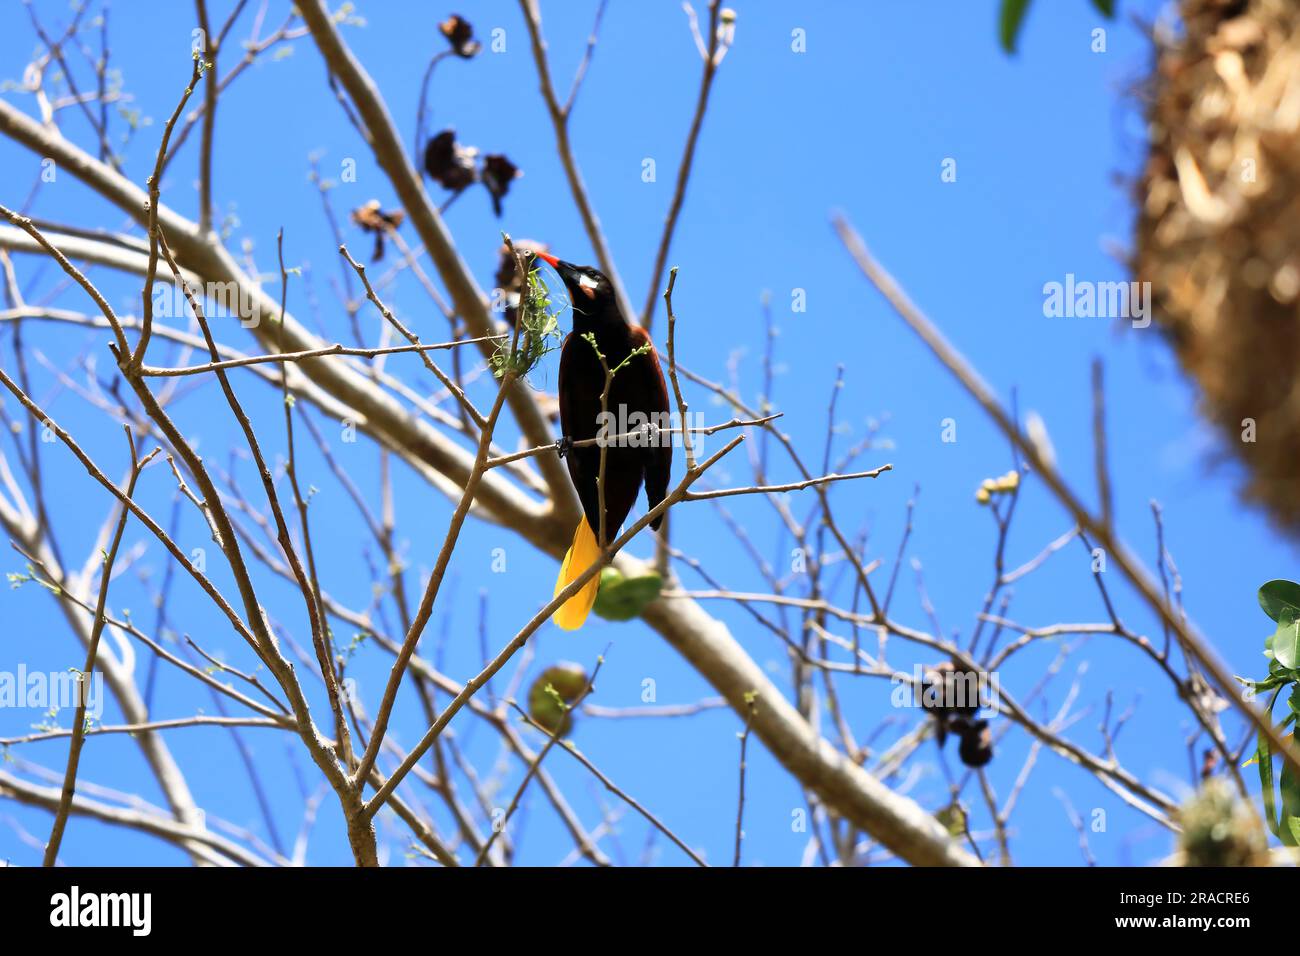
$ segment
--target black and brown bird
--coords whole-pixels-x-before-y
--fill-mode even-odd
[[[573,265],[541,251],[537,256],[553,266],[567,288],[572,308],[572,330],[565,340],[560,359],[558,388],[562,434],[560,447],[584,511],[559,573],[554,593],[559,593],[599,559],[601,548],[616,538],[644,483],[648,507],[655,508],[667,495],[672,459],[671,435],[652,432],[653,440],[639,442],[617,441],[606,447],[603,540],[597,541],[602,530],[599,488],[601,448],[599,444],[573,446],[584,440],[621,435],[621,423],[638,420],[638,413],[655,424],[666,422],[670,407],[667,388],[657,352],[645,330],[629,320],[609,279],[594,267]],[[553,614],[553,621],[564,630],[580,628],[593,606],[599,586],[599,575],[594,576]],[[602,395],[606,379],[605,368],[616,369],[635,351],[645,349],[615,373],[605,405],[610,416],[601,427]],[[657,531],[662,516],[650,523]],[[593,335],[599,356],[587,337]]]
[[[936,720],[936,740],[941,748],[950,732],[959,738],[959,756],[965,766],[977,768],[987,765],[993,758],[993,739],[987,721],[978,717],[982,703],[983,674],[950,661],[943,661],[925,671],[922,689],[922,704]]]

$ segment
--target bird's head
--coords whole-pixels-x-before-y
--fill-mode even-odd
[[[558,274],[565,284],[572,305],[576,313],[594,317],[603,317],[607,314],[621,318],[614,289],[608,277],[595,267],[575,265],[543,252],[538,252],[537,257],[548,263]]]

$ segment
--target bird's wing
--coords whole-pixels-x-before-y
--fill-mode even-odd
[[[574,403],[571,394],[572,387],[576,374],[575,336],[571,333],[565,336],[561,352],[557,393],[562,436],[573,437],[571,431],[575,421]]]
[[[560,358],[558,394],[562,435],[576,442],[597,437],[601,386],[594,377],[603,375],[590,344],[571,332],[565,339]],[[599,493],[597,487],[599,451],[595,446],[571,449],[564,460],[586,516],[593,530],[599,528]]]
[[[667,421],[666,415],[670,413],[669,395],[659,356],[647,332],[636,325],[631,330],[631,343],[634,349],[648,343],[650,349],[635,363],[642,378],[646,403],[645,411],[657,420]],[[649,449],[645,469],[645,484],[648,508],[655,508],[667,494],[670,481],[674,435],[663,435],[658,443]],[[651,523],[651,527],[657,531],[662,517]]]

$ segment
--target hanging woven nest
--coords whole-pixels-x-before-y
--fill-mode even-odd
[[[1141,180],[1135,269],[1139,280],[1150,281],[1156,317],[1189,375],[1198,383],[1204,414],[1222,428],[1226,445],[1247,467],[1246,497],[1263,504],[1288,533],[1300,532],[1300,4],[1295,0],[1180,0],[1181,33],[1158,41],[1149,112],[1151,152]]]

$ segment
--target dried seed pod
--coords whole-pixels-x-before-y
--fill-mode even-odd
[[[453,51],[457,56],[467,59],[471,58],[481,51],[481,44],[474,38],[472,25],[459,15],[455,14],[439,24],[439,30],[448,41]]]
[[[502,200],[507,193],[512,181],[523,174],[518,167],[503,154],[489,154],[484,157],[481,173],[481,180],[491,195],[495,215],[500,218],[502,211]]]
[[[384,212],[378,199],[373,199],[351,211],[350,218],[362,231],[373,235],[375,244],[372,259],[377,262],[384,256],[384,239],[387,233],[400,227],[405,217],[405,212],[400,209]]]
[[[454,129],[449,128],[432,137],[426,145],[424,157],[424,171],[442,187],[453,192],[459,192],[477,180],[476,158],[478,153],[477,148],[464,146],[456,141]]]

